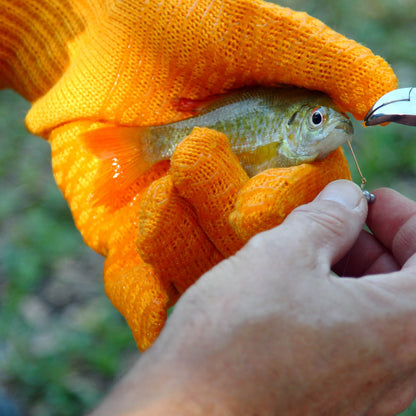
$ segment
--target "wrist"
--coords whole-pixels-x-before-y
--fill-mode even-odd
[[[168,416],[209,416],[231,416],[245,414],[234,407],[227,405],[223,393],[216,391],[211,387],[216,384],[214,379],[209,384],[202,380],[197,367],[190,368],[188,363],[183,367],[178,364],[182,361],[172,356],[172,360],[166,360],[165,357],[171,355],[170,351],[164,350],[154,354],[154,346],[144,354],[129,373],[91,416],[112,416],[116,415],[143,416],[157,416],[161,415]]]
[[[207,357],[205,345],[211,346],[210,340],[204,336],[204,332],[209,322],[204,322],[204,317],[197,313],[194,319],[190,319],[183,309],[180,315],[171,320],[160,337],[148,352],[144,354],[138,364],[136,373],[141,380],[140,385],[141,398],[137,414],[141,416],[166,415],[197,416],[231,416],[244,414],[243,409],[239,409],[240,402],[236,402],[229,393],[229,389],[223,388],[223,377],[216,375],[218,371],[224,371],[222,362],[216,362],[215,355]]]

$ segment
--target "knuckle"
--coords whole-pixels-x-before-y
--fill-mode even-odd
[[[332,234],[338,237],[342,237],[344,234],[349,224],[346,216],[341,214],[341,209],[337,209],[330,207],[326,207],[326,209],[301,206],[293,211],[293,217],[298,218],[296,217],[302,216],[302,220],[307,224],[306,228],[309,229],[319,227],[323,231],[327,233]]]

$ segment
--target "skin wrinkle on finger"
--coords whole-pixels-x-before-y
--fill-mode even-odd
[[[365,270],[362,275],[376,274],[383,273],[388,273],[400,270],[400,268],[398,264],[394,258],[390,253],[386,252],[380,252],[379,254],[373,261]]]
[[[416,231],[416,208],[414,202],[394,191],[386,188],[381,188],[374,191],[377,202],[370,207],[367,222],[370,229],[377,237],[382,244],[392,253],[401,266],[403,265],[410,255],[414,253],[416,249],[416,238],[414,238]],[[385,216],[386,211],[389,217],[388,225],[386,225]],[[409,220],[409,224],[405,225]],[[407,229],[410,225],[410,230]]]
[[[319,248],[319,253],[323,253],[327,264],[329,259],[330,267],[343,257],[350,248],[361,229],[364,223],[366,212],[366,203],[362,199],[355,210],[347,210],[338,203],[322,199],[316,207],[314,202],[310,206],[302,206],[295,209],[288,217],[283,226],[289,224],[293,221],[298,230],[299,235],[302,235],[305,240],[304,246],[309,248],[315,253],[315,244],[312,248],[307,244],[309,240],[314,238],[319,228],[325,231],[319,238],[323,241],[317,241],[316,244]],[[334,243],[333,236],[337,237]],[[297,225],[301,222],[302,226]]]
[[[354,261],[357,264],[361,264],[364,268],[360,276],[364,275],[382,273],[389,273],[400,270],[400,266],[390,251],[373,235],[365,231],[362,234],[366,236],[365,244],[359,245],[356,247],[356,251]]]
[[[330,268],[328,263],[327,256],[322,256],[316,249],[316,245],[305,244],[306,235],[302,231],[303,227],[299,226],[299,231],[284,223],[273,229],[258,234],[251,238],[241,251],[236,254],[236,261],[242,261],[247,263],[247,270],[252,270],[252,274],[256,278],[257,274],[256,269],[264,269],[267,264],[267,272],[263,274],[273,276],[277,273],[285,273],[292,278],[299,280],[302,276],[302,270],[306,269],[324,273],[329,275]],[[295,256],[294,261],[290,262],[287,261]],[[252,267],[253,258],[255,261],[255,268]],[[247,254],[252,252],[256,254]]]
[[[397,262],[389,251],[378,241],[376,237],[365,230],[362,230],[357,240],[347,255],[336,264],[333,269],[339,276],[354,277],[360,277],[367,274],[388,273],[400,270],[400,268]]]

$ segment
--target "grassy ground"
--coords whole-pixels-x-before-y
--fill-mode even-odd
[[[102,259],[84,246],[81,238],[74,226],[65,202],[56,187],[51,174],[49,148],[47,143],[26,133],[23,124],[24,116],[29,107],[27,103],[9,91],[0,93],[0,235],[0,386],[32,415],[80,415],[92,406],[103,394],[113,379],[128,366],[135,354],[134,342],[124,322],[105,297],[101,280]],[[279,2],[298,10],[304,10],[324,21],[335,29],[359,41],[387,59],[396,71],[402,86],[414,85],[416,72],[416,56],[413,52],[416,44],[416,9],[412,0],[292,0]],[[392,186],[416,200],[416,129],[392,125],[365,129],[357,122],[355,145],[356,152],[370,189],[380,186]],[[416,409],[407,411],[406,415],[416,415]]]

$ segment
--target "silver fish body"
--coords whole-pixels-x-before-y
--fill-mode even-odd
[[[215,101],[208,105],[196,116],[166,125],[147,127],[141,133],[141,144],[145,149],[144,156],[153,163],[171,157],[178,143],[196,127],[207,127],[224,133],[229,139],[234,152],[240,160],[248,175],[252,176],[268,168],[292,166],[317,160],[321,160],[353,136],[353,126],[347,116],[338,109],[328,96],[322,93],[294,87],[260,87],[241,90],[219,96]]]

